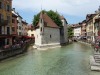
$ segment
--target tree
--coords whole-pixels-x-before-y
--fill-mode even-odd
[[[73,36],[73,29],[70,25],[68,28],[68,38],[72,38]]]
[[[43,10],[42,13],[47,13],[48,16],[60,27],[62,26],[62,23],[60,19],[60,15],[57,13],[53,11],[52,10],[48,11]],[[40,13],[38,13],[38,14],[34,16],[33,23],[34,27],[36,27],[37,23],[38,25]]]

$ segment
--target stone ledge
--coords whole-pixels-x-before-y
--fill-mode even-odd
[[[38,50],[46,50],[54,48],[60,47],[62,46],[58,43],[53,43],[51,44],[45,44],[38,46],[39,45],[35,45],[32,47]]]

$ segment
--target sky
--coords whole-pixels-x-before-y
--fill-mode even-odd
[[[17,12],[24,18],[22,19],[27,21],[25,22],[29,22],[27,23],[31,24],[34,17],[34,15],[35,15],[41,11],[41,7],[43,10],[49,11],[50,10],[56,11],[61,15],[63,15],[68,22],[68,24],[75,24],[83,21],[84,20],[85,20],[87,14],[89,14],[94,13],[97,9],[98,11],[98,9],[100,5],[100,0],[13,0],[12,5],[13,9],[14,7],[16,11]]]

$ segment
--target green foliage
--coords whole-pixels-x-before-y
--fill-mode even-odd
[[[57,25],[61,27],[62,25],[62,23],[60,19],[60,15],[57,13],[53,11],[52,10],[48,11],[43,10],[42,13],[47,13],[47,14]],[[34,16],[33,23],[34,27],[35,26],[38,24],[39,20],[40,13],[38,13],[38,14]]]
[[[68,38],[72,38],[73,36],[73,29],[70,25],[68,28]]]
[[[60,15],[58,13],[51,10],[47,12],[48,16],[59,26],[61,27],[62,25],[62,23],[60,19]]]

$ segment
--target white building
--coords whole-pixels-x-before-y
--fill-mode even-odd
[[[46,13],[43,14],[42,12],[40,15],[39,24],[38,22],[38,27],[35,31],[35,43],[36,47],[41,47],[50,46],[48,47],[52,46],[55,46],[56,44],[56,46],[60,45],[60,33],[59,28],[53,21]]]
[[[35,33],[35,31],[32,25],[28,25],[28,29],[27,33],[29,37],[34,37]]]
[[[17,19],[18,23],[18,29],[17,27],[18,35],[21,36],[23,35],[23,31],[22,20],[23,18],[17,13],[18,15]]]
[[[28,28],[28,23],[26,21],[22,21],[22,34],[23,36],[27,36]]]
[[[74,27],[73,31],[74,33],[74,37],[78,39],[81,37],[81,25],[78,24],[73,26]]]

